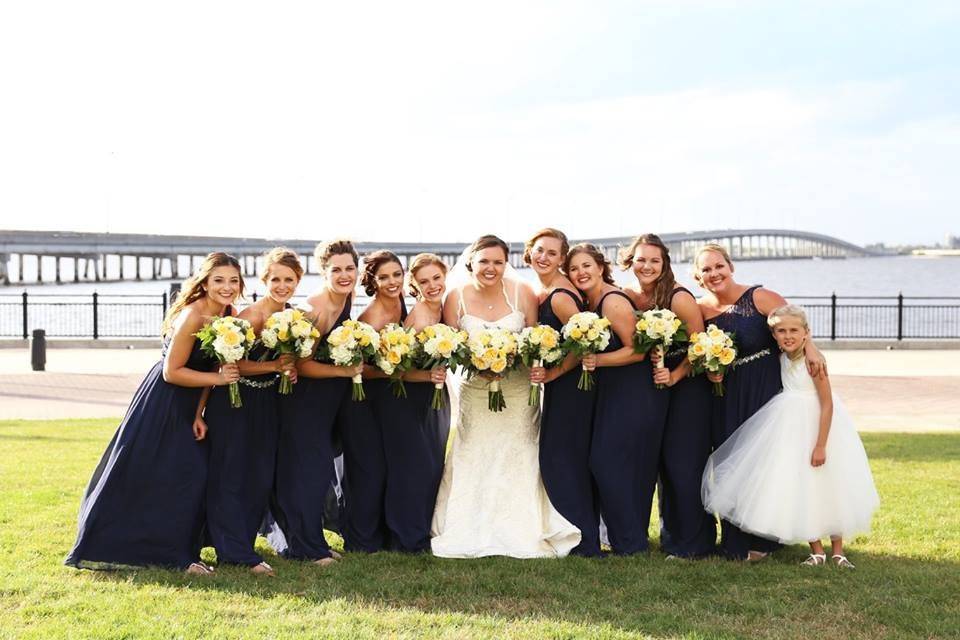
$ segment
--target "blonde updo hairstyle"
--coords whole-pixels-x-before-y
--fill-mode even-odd
[[[270,267],[276,264],[290,268],[295,274],[298,283],[303,276],[304,270],[299,258],[295,252],[285,247],[275,247],[268,252],[263,256],[264,264],[260,276],[260,280],[265,283],[269,276]]]
[[[708,243],[700,248],[694,258],[692,265],[692,275],[696,282],[702,286],[702,278],[700,273],[699,262],[700,257],[705,253],[710,252],[714,252],[720,254],[728,265],[732,274],[735,270],[734,264],[727,249],[722,245],[715,243]]]
[[[772,331],[784,318],[792,318],[798,320],[806,331],[810,331],[807,315],[804,309],[798,305],[788,304],[773,310],[768,316],[767,322]]]
[[[430,253],[422,253],[415,256],[410,263],[406,276],[407,292],[417,300],[422,299],[422,294],[416,282],[416,273],[421,269],[427,266],[437,266],[446,276],[448,269],[446,263],[437,255]]]

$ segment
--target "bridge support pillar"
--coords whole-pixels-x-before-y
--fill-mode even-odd
[[[171,274],[174,279],[179,279],[179,255],[173,255],[169,257],[171,268]]]
[[[74,256],[73,277],[74,283],[79,282],[80,276],[80,262],[81,258],[78,256]]]
[[[58,285],[62,282],[61,278],[62,258],[59,256],[55,256],[55,281]]]
[[[106,280],[107,276],[107,254],[101,254],[99,263],[100,269],[99,274],[99,279]]]
[[[119,280],[124,280],[124,261],[125,257],[121,253],[118,257],[119,266],[118,264],[118,276]]]
[[[37,257],[37,283],[43,283],[42,269],[43,261],[43,256],[38,254]]]
[[[141,280],[141,256],[134,256],[135,264],[135,278],[137,282]]]
[[[152,270],[152,280],[158,280],[159,261],[157,257],[151,258]]]
[[[0,254],[0,284],[6,285],[10,284],[9,273],[9,268],[8,263],[10,256],[6,254]]]

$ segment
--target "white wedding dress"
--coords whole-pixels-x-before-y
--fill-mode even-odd
[[[439,557],[468,558],[499,555],[519,558],[563,557],[580,542],[580,531],[553,508],[543,485],[539,468],[539,407],[528,406],[529,381],[522,371],[513,371],[500,383],[507,407],[499,413],[488,410],[488,381],[479,377],[463,382],[460,389],[458,425],[444,470],[432,522],[432,552]],[[518,332],[524,328],[524,315],[506,298],[512,312],[493,323],[465,312],[461,297],[461,329],[471,332],[495,327]]]

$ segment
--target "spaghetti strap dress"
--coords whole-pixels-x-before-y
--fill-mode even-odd
[[[598,368],[596,374],[596,400],[594,412],[590,467],[597,486],[600,508],[614,554],[630,555],[648,550],[648,530],[658,472],[660,449],[668,402],[668,394],[656,389],[652,380],[652,371],[649,359],[628,365]],[[603,316],[603,304],[610,295],[622,296],[636,309],[631,299],[622,291],[610,291],[601,298],[595,312]],[[616,334],[611,330],[611,339],[605,352],[613,352],[624,346]]]
[[[597,557],[601,555],[599,533],[599,523],[593,483],[589,465],[595,390],[578,390],[580,371],[578,366],[544,386],[540,433],[539,454],[540,468],[545,488],[552,504],[562,515],[581,531],[581,541],[570,553],[574,555]],[[553,311],[552,302],[556,294],[567,295],[573,299],[580,311],[586,307],[580,296],[567,289],[557,288],[549,293],[538,309],[538,322],[561,332],[563,324]]]

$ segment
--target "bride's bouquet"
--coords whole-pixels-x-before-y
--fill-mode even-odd
[[[406,329],[397,323],[391,323],[382,328],[379,334],[380,342],[375,361],[377,367],[390,377],[390,381],[395,397],[400,398],[407,398],[407,392],[402,377],[404,373],[413,367],[418,344],[414,329]]]
[[[337,366],[355,366],[362,363],[370,363],[374,361],[379,350],[380,344],[380,337],[378,332],[366,323],[348,319],[335,329],[328,336],[321,355]],[[366,396],[363,388],[361,373],[352,377],[352,400],[357,401],[364,400]]]
[[[690,336],[690,343],[688,347],[688,359],[691,363],[695,374],[706,372],[723,374],[735,359],[737,353],[732,335],[719,329],[715,324],[710,324],[704,332],[694,333]],[[714,395],[723,397],[724,393],[723,382],[713,383],[713,391]]]
[[[215,316],[194,335],[199,340],[201,350],[209,356],[215,358],[222,363],[234,363],[245,358],[256,338],[251,325],[248,321],[232,316],[219,317]],[[239,386],[238,382],[232,382],[228,388],[231,407],[238,408],[242,406]]]
[[[635,353],[646,353],[655,349],[659,357],[655,366],[660,369],[664,367],[664,356],[669,347],[676,343],[682,343],[688,339],[686,326],[670,309],[653,309],[637,313],[638,319],[636,323],[633,341]],[[657,389],[663,389],[665,385],[657,384]]]
[[[565,355],[560,344],[560,333],[548,325],[538,325],[524,328],[519,335],[519,356],[524,365],[528,367],[539,366],[552,366],[558,363]],[[532,382],[528,402],[530,406],[538,406],[540,401],[540,385]]]
[[[485,329],[470,334],[467,343],[470,356],[465,368],[473,375],[485,372],[490,372],[499,375],[515,366],[518,346],[516,334],[506,329]],[[504,409],[506,405],[498,378],[490,381],[488,389],[488,407],[490,411],[498,412]]]
[[[458,331],[445,324],[436,324],[425,327],[416,337],[420,347],[418,351],[416,366],[421,369],[426,370],[444,366],[453,371],[470,360],[470,354],[467,346],[468,334],[464,331]],[[431,408],[437,410],[444,408],[443,383],[436,384],[431,403]]]
[[[563,349],[565,353],[573,353],[580,357],[601,352],[608,346],[611,337],[609,320],[592,312],[581,312],[573,315],[561,330],[564,338]],[[593,373],[583,368],[578,384],[579,390],[589,390],[594,387]]]
[[[286,309],[271,314],[266,321],[260,335],[260,340],[264,346],[278,354],[292,354],[300,358],[307,358],[311,356],[316,340],[320,337],[320,333],[308,319],[303,311],[298,309]],[[281,375],[278,387],[279,393],[285,395],[292,393],[293,386],[287,373]]]

